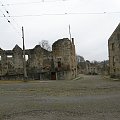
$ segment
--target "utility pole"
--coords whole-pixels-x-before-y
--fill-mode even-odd
[[[22,26],[22,33],[23,45],[23,66],[24,76],[24,80],[26,80],[27,76],[26,66],[25,53],[25,49],[24,36],[24,30]]]
[[[69,25],[69,30],[70,40],[72,40],[71,35],[70,24]]]

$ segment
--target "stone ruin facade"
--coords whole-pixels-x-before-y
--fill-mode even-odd
[[[86,74],[89,75],[97,75],[98,73],[98,68],[97,64],[91,63],[88,61],[86,61]]]
[[[67,38],[62,38],[64,39],[60,39],[53,43],[52,47],[52,51],[48,51],[44,49],[39,45],[37,45],[32,49],[26,49],[25,51],[26,61],[26,69],[28,78],[31,79],[43,80],[50,79],[54,80],[71,79],[75,78],[77,74],[77,70],[76,55],[75,50],[74,39],[72,39],[72,41]],[[24,74],[23,71],[23,50],[17,45],[11,50],[4,50],[0,49],[0,79],[19,79],[23,78]]]
[[[109,64],[110,70],[109,73],[110,71],[110,76],[113,77],[115,77],[120,78],[120,23],[110,37],[108,41],[109,56]]]

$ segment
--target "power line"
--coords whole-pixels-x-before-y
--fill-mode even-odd
[[[18,34],[20,36],[21,36],[20,33],[11,22],[10,20],[6,18],[5,14],[0,10],[3,15],[3,16],[12,27]]]
[[[38,2],[27,2],[15,3],[7,3],[6,5],[2,4],[1,6],[7,6],[18,5],[22,5],[35,4],[47,3],[48,1],[48,3],[53,2],[60,2],[71,1],[69,0],[54,0],[50,1],[42,0]]]
[[[8,22],[10,23],[10,20],[6,18],[6,16],[2,11],[1,9],[0,12],[1,12],[3,16],[0,17],[4,17],[7,21]]]
[[[1,4],[4,8],[6,13],[9,14],[9,11],[7,10],[6,9],[1,1],[0,2]]]
[[[11,17],[10,13],[5,7],[4,5],[3,7],[8,16],[6,16],[10,18]],[[12,16],[12,19],[18,27],[19,28],[21,29],[21,27],[19,27],[19,26],[15,20],[14,20]],[[2,5],[4,4],[0,1],[0,2]]]
[[[9,18],[11,18],[9,11],[5,7],[3,8],[5,11],[6,14],[4,14],[4,12],[2,12],[2,10],[0,10],[3,15],[2,17],[4,17],[7,21],[13,27],[14,30],[17,31],[17,33],[21,36],[19,30],[17,28],[19,28],[21,30],[16,21],[13,19],[13,16],[12,19],[16,24],[17,25],[17,28],[14,25]],[[3,5],[3,3],[0,1],[0,3]],[[7,15],[6,14],[7,14]]]
[[[91,12],[87,13],[69,13],[65,12],[67,13],[58,13],[44,14],[40,14],[30,15],[32,14],[26,15],[14,15],[9,17],[33,17],[46,16],[53,16],[66,15],[97,15],[110,14],[120,14],[120,12],[100,12],[96,13],[95,11],[95,13],[93,12],[89,13]],[[0,16],[0,17],[4,17],[5,16]]]

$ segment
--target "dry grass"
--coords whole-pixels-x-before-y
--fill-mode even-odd
[[[24,81],[18,80],[0,80],[0,84],[13,84],[18,83],[22,83]]]

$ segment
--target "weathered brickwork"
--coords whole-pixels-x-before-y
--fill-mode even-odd
[[[74,40],[70,41],[70,40],[66,38],[56,41],[52,46],[52,50],[51,52],[44,49],[39,45],[36,45],[33,49],[29,49],[25,50],[26,60],[26,64],[27,74],[28,78],[35,79],[70,79],[75,78],[77,73],[75,49]],[[23,77],[23,52],[21,48],[17,45],[12,49],[14,50],[4,50],[0,49],[0,78],[2,79],[16,78]]]
[[[109,56],[109,61],[110,73],[111,77],[119,77],[120,79],[120,23],[110,37],[108,41]]]

